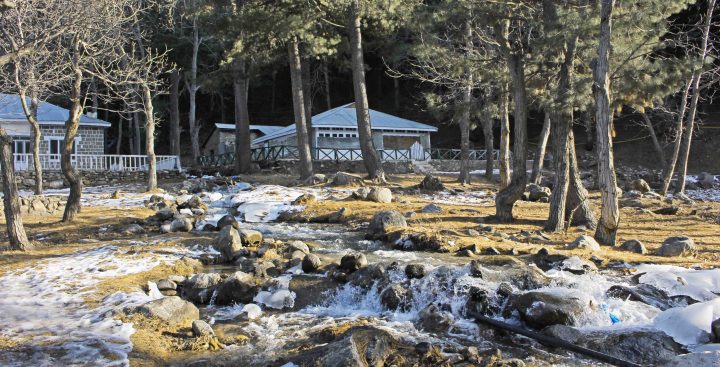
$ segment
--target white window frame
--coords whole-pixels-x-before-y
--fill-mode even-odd
[[[60,145],[58,145],[58,153],[53,155],[52,150],[52,141],[63,141],[66,139],[61,136],[47,136],[43,138],[47,143],[47,148],[48,160],[55,162],[59,161],[62,153],[60,150]],[[74,143],[74,149],[75,153],[73,155],[77,154],[79,142],[81,141],[81,136],[76,136]]]

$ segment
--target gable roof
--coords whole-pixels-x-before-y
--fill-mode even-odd
[[[9,121],[27,121],[19,96],[14,94],[0,94],[0,122]],[[64,125],[69,117],[69,110],[47,102],[41,102],[38,107],[38,122],[42,125]],[[82,114],[80,118],[80,125],[87,126],[97,126],[106,128],[112,126],[109,122],[95,118]],[[28,103],[30,103],[30,98],[27,97]]]
[[[321,127],[326,128],[357,128],[357,118],[354,103],[350,103],[326,111],[312,117],[312,127],[315,128]],[[439,129],[435,127],[381,112],[375,110],[369,109],[372,130],[389,130],[412,131],[435,132]],[[295,123],[252,141],[252,145],[260,143],[281,137],[294,134],[296,130]]]
[[[284,128],[283,126],[261,125],[253,125],[249,125],[250,130],[255,130],[259,131],[265,135],[270,134],[276,131]],[[235,130],[235,124],[217,123],[215,125],[216,129],[225,130]]]

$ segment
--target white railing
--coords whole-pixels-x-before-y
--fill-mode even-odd
[[[147,171],[149,163],[147,155],[92,155],[74,154],[71,159],[75,168],[81,171]],[[179,156],[170,156],[158,155],[156,158],[156,170],[182,171]],[[58,171],[61,169],[60,154],[40,154],[39,156],[42,169],[45,171]],[[34,162],[32,154],[14,154],[14,166],[16,171],[30,171],[34,170]]]

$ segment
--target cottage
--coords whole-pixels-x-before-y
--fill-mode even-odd
[[[410,159],[423,160],[427,158],[426,152],[430,149],[430,133],[438,131],[436,127],[405,119],[370,109],[369,113],[372,127],[372,139],[376,148],[385,156],[391,159]],[[357,127],[357,118],[354,103],[350,103],[321,113],[312,117],[312,129],[310,135],[314,158],[320,160],[329,160],[338,159],[337,154],[342,155],[344,159],[361,159],[360,148]],[[253,140],[252,144],[253,148],[296,147],[296,126],[293,124]]]
[[[0,125],[14,141],[13,152],[19,155],[32,154],[31,135],[31,128],[26,118],[18,95],[6,94],[0,94]],[[47,154],[49,160],[59,161],[61,150],[64,145],[65,123],[69,116],[68,110],[47,102],[41,102],[38,107],[38,120],[41,132],[41,141],[40,150],[41,154]],[[105,130],[112,125],[105,121],[82,114],[74,149],[75,154],[90,155],[104,155],[105,142],[104,137]]]
[[[201,146],[202,154],[206,156],[221,155],[221,154],[234,152],[235,138],[235,124],[216,123],[211,133]],[[256,125],[250,125],[251,141],[258,138],[272,133],[283,128],[282,126]]]

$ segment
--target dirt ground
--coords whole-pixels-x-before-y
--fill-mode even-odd
[[[478,237],[468,235],[468,229],[477,229],[483,222],[493,226],[496,232],[517,235],[522,231],[535,232],[542,231],[549,204],[519,201],[514,210],[516,220],[512,223],[491,223],[490,218],[494,212],[494,205],[491,199],[481,204],[466,203],[461,205],[437,204],[444,209],[442,213],[420,213],[420,209],[431,202],[425,196],[416,194],[413,188],[423,177],[416,175],[396,175],[390,179],[389,186],[395,193],[396,200],[388,204],[354,200],[326,200],[308,204],[305,211],[297,214],[291,219],[303,221],[317,216],[334,212],[343,207],[351,209],[352,213],[348,225],[359,230],[378,210],[395,209],[403,213],[411,211],[417,212],[416,216],[408,220],[412,232],[439,236],[456,242],[460,247],[476,244],[480,247],[494,247],[502,252],[515,249],[523,253],[533,253],[542,248],[588,258],[593,255],[609,260],[633,262],[666,263],[707,267],[720,266],[720,225],[716,222],[720,212],[720,203],[698,203],[692,207],[675,203],[682,208],[678,215],[666,216],[653,214],[634,208],[622,208],[618,243],[631,239],[637,239],[643,242],[651,253],[660,246],[665,238],[676,235],[687,235],[694,239],[699,250],[695,258],[671,258],[635,254],[604,246],[600,253],[590,254],[586,252],[563,250],[564,246],[582,234],[592,235],[592,230],[572,228],[565,233],[546,233],[547,239],[539,243],[520,242],[491,235]],[[24,218],[28,234],[34,239],[36,249],[28,252],[0,251],[0,274],[31,265],[37,261],[109,243],[131,247],[130,241],[140,236],[183,246],[193,241],[212,241],[211,235],[178,234],[166,235],[157,233],[124,236],[114,231],[100,231],[101,227],[126,225],[132,223],[139,223],[154,212],[145,208],[85,207],[74,223],[61,223],[61,213],[50,216],[28,216]],[[175,327],[135,315],[123,317],[132,322],[137,331],[132,338],[135,348],[131,355],[131,364],[141,366],[166,365],[197,353],[191,342],[189,326]],[[196,264],[183,263],[172,266],[163,264],[149,271],[106,281],[97,286],[97,293],[86,301],[90,307],[101,298],[117,291],[126,291],[144,287],[148,280],[156,280],[171,274],[187,275],[197,271]],[[454,182],[454,177],[442,176],[446,187],[466,191],[484,191],[490,194],[497,191],[497,184],[477,178],[469,185],[462,186]],[[294,177],[282,176],[255,176],[250,179],[257,183],[290,185],[296,182]],[[668,205],[656,200],[643,200],[644,207],[651,210]],[[0,350],[14,348],[18,341],[0,339]],[[591,197],[595,210],[599,216],[599,193],[592,192]],[[6,238],[0,247],[7,246]]]

